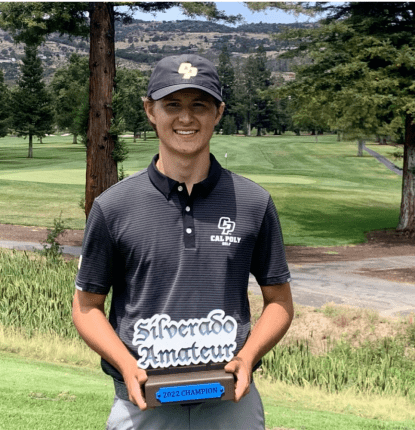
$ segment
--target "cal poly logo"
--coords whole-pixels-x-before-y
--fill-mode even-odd
[[[215,235],[211,235],[210,240],[213,242],[221,242],[225,246],[229,246],[233,243],[239,243],[241,239],[240,237],[232,236],[231,234],[235,229],[236,225],[237,224],[228,217],[220,217],[218,224],[218,229],[221,230],[221,234]]]
[[[185,79],[189,79],[192,77],[193,77],[197,76],[198,70],[195,66],[194,68],[191,63],[185,62],[183,63],[181,63],[179,69],[178,68],[178,73],[183,75],[182,78]]]

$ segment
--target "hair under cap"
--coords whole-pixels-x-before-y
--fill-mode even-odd
[[[189,54],[165,57],[157,63],[149,81],[147,96],[154,100],[158,100],[172,93],[183,89],[190,88],[199,89],[208,93],[221,102],[222,102],[221,87],[217,71],[213,63],[199,55]]]

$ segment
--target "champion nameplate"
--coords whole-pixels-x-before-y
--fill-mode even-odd
[[[162,403],[179,402],[193,400],[221,398],[226,389],[219,383],[209,383],[205,384],[200,384],[166,387],[160,388],[155,397]]]

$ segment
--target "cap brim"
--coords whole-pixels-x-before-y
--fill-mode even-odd
[[[200,85],[190,84],[179,84],[177,85],[169,86],[156,91],[149,95],[153,100],[158,100],[164,97],[177,91],[189,88],[193,88],[201,90],[208,93],[221,102],[222,102],[222,97],[216,92],[205,87]]]

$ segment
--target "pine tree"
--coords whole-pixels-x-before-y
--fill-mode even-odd
[[[275,113],[275,109],[272,104],[272,100],[266,92],[264,93],[272,84],[271,77],[271,72],[267,66],[266,53],[264,48],[261,45],[258,49],[256,54],[249,57],[245,68],[245,79],[248,95],[248,131],[253,127],[257,127],[257,135],[260,136],[262,129],[270,127],[270,117]]]
[[[139,70],[117,69],[116,88],[117,97],[120,99],[119,105],[120,107],[115,116],[121,116],[124,120],[126,129],[133,132],[134,136],[134,143],[136,140],[136,135],[139,133],[144,132],[144,139],[147,131],[153,130],[148,121],[144,109],[142,99],[141,97],[145,96],[148,84],[148,77],[143,75]]]
[[[23,64],[21,67],[21,76],[15,89],[12,93],[11,101],[12,113],[12,127],[19,136],[29,136],[29,145],[28,158],[33,158],[33,136],[42,137],[52,132],[53,120],[53,112],[51,106],[51,98],[46,89],[46,85],[42,80],[43,70],[40,59],[37,56],[37,46],[25,46],[25,55],[22,60]]]
[[[232,115],[232,111],[234,107],[235,103],[234,89],[235,85],[235,74],[233,66],[231,62],[230,54],[225,43],[219,56],[219,64],[217,69],[220,81],[222,85],[222,97],[225,104],[224,114],[220,122],[217,127],[217,129],[223,129],[225,119],[230,115]]]
[[[77,54],[72,54],[67,65],[58,69],[55,73],[50,84],[50,88],[52,93],[55,118],[57,126],[61,129],[68,129],[74,136],[72,143],[77,144],[77,131],[75,122],[79,108],[82,104],[88,94],[89,80],[89,63],[87,57],[83,57]]]
[[[0,70],[0,137],[3,137],[7,135],[9,124],[10,115],[9,110],[9,91],[7,87],[4,82],[4,77],[3,72],[4,71]]]

